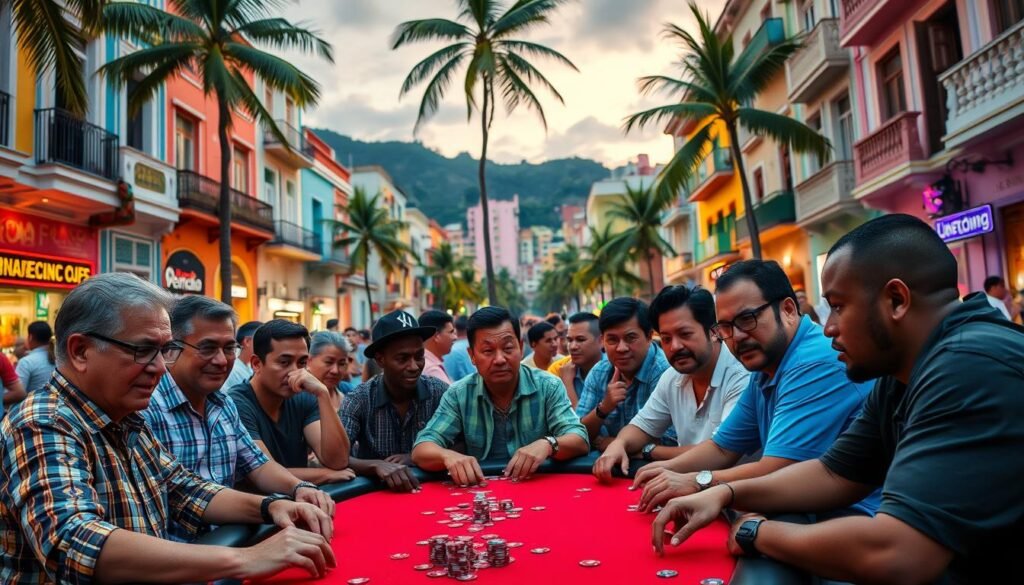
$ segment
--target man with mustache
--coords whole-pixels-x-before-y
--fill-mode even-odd
[[[1019,483],[1024,474],[1024,392],[1024,329],[1005,320],[979,292],[959,301],[957,261],[931,226],[912,216],[894,213],[865,223],[839,240],[829,252],[822,275],[822,291],[832,310],[824,328],[852,380],[879,378],[860,415],[821,458],[805,461],[764,477],[741,481],[668,503],[651,529],[655,547],[661,549],[666,524],[676,521],[675,545],[709,522],[726,506],[763,513],[826,509],[849,505],[881,485],[882,503],[875,518],[846,517],[804,526],[750,515],[736,525],[729,547],[735,552],[766,555],[825,578],[861,583],[980,583],[1012,581],[1024,539],[1024,504]]]
[[[750,374],[710,331],[716,319],[715,302],[710,292],[699,288],[692,290],[685,286],[671,286],[664,288],[651,303],[650,316],[660,335],[662,346],[672,367],[662,375],[652,396],[628,425],[623,428],[594,465],[593,472],[600,480],[609,481],[616,466],[627,475],[630,457],[642,457],[649,461],[672,459],[708,439],[732,410],[748,383]],[[677,446],[660,445],[659,440],[670,426],[677,430]]]
[[[295,501],[312,503],[333,517],[334,507],[332,499],[314,485],[300,480],[278,463],[270,460],[255,444],[242,424],[233,401],[220,390],[241,348],[235,337],[236,315],[232,307],[205,296],[189,295],[176,301],[170,312],[171,334],[183,347],[182,352],[159,381],[147,408],[140,413],[158,440],[187,468],[206,480],[227,487],[233,487],[238,481],[247,480],[258,492],[290,494]],[[186,530],[175,521],[168,528],[171,538],[186,541],[200,535]]]
[[[717,280],[717,321],[710,329],[753,375],[738,404],[710,439],[671,460],[648,464],[637,473],[633,488],[644,487],[639,506],[646,511],[674,498],[710,488],[718,483],[759,477],[801,461],[819,457],[858,414],[872,384],[851,382],[820,326],[799,313],[796,296],[786,274],[775,261],[748,260],[734,264]],[[878,504],[877,493],[853,505],[853,513],[873,514]],[[759,451],[763,451],[759,460],[736,466],[742,456]]]
[[[329,389],[306,368],[309,357],[310,336],[305,326],[280,319],[265,322],[253,335],[253,375],[249,382],[236,386],[230,393],[237,406],[241,420],[258,447],[300,479],[317,485],[352,479],[353,471],[348,469],[350,442],[332,400],[333,389]],[[310,468],[307,454],[311,449],[324,468]]]

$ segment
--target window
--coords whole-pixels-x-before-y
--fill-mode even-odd
[[[248,175],[248,152],[234,145],[232,157],[232,171],[231,184],[233,188],[245,194],[249,194]]]
[[[285,200],[283,203],[282,218],[293,223],[296,223],[298,207],[298,203],[296,199],[296,186],[294,182],[290,180],[285,180]]]
[[[151,279],[152,271],[153,244],[151,242],[125,236],[114,233],[112,237],[113,263],[113,272],[132,273],[147,281]]]
[[[276,207],[278,203],[277,198],[278,189],[277,184],[277,177],[275,172],[270,169],[265,169],[264,176],[264,188],[263,199],[265,203],[268,203]]]
[[[177,112],[175,124],[175,141],[176,165],[179,170],[183,170],[196,171],[198,166],[197,159],[196,122],[193,120]]]
[[[814,0],[808,0],[801,9],[801,19],[804,32],[809,32],[813,30],[816,24],[815,7]]]
[[[806,125],[819,134],[822,134],[822,121],[820,112],[819,110],[807,118]],[[822,161],[817,157],[813,155],[808,155],[808,176],[812,175],[820,169]]]
[[[998,32],[1000,33],[1004,32],[1023,19],[1024,19],[1024,0],[996,0],[996,13]]]
[[[854,126],[853,117],[850,99],[848,94],[844,93],[835,100],[833,108],[836,116],[836,123],[834,141],[834,146],[836,154],[838,160],[853,160]]]
[[[764,176],[762,167],[759,167],[753,171],[754,195],[754,202],[755,204],[763,200],[765,195],[765,187]]]
[[[286,123],[294,127],[298,125],[295,122],[295,107],[293,102],[290,98],[286,98],[285,103],[285,119]]]
[[[126,137],[126,145],[137,150],[143,151],[145,147],[144,142],[144,133],[143,108],[141,108],[132,116],[129,110],[129,116],[127,120]],[[131,96],[136,90],[140,83],[132,78],[126,85],[126,98]]]
[[[264,105],[266,109],[270,114],[273,119],[274,114],[273,101],[273,90],[269,88],[265,89]]]
[[[898,114],[906,111],[906,107],[902,63],[899,47],[898,46],[879,62],[877,67],[880,89],[883,121],[887,121]]]

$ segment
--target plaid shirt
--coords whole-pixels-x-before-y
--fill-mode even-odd
[[[358,386],[345,397],[340,412],[341,421],[353,443],[352,456],[362,459],[383,459],[391,455],[410,453],[417,434],[432,417],[448,387],[442,380],[428,376],[420,376],[417,386],[417,393],[404,418],[400,418],[385,389],[382,376],[378,375]]]
[[[512,424],[512,435],[508,437],[508,449],[511,453],[523,446],[549,435],[557,437],[572,433],[588,440],[587,430],[573,411],[564,387],[559,379],[547,373],[521,365],[518,386],[508,413]],[[416,443],[432,442],[449,449],[457,442],[465,440],[467,454],[481,460],[488,459],[492,446],[495,410],[481,376],[475,373],[453,384],[445,394],[436,413],[417,438]]]
[[[268,457],[258,448],[241,422],[237,409],[232,399],[221,391],[212,392],[206,399],[205,417],[196,412],[168,371],[159,381],[148,407],[140,413],[148,424],[155,438],[171,451],[184,467],[215,484],[231,487],[269,461]],[[173,522],[169,527],[171,536],[178,540],[190,540],[191,534]]]
[[[189,472],[155,440],[138,413],[114,423],[98,406],[57,371],[45,389],[29,396],[0,426],[0,557],[0,583],[92,583],[99,554],[110,532],[120,528],[165,539],[167,520],[171,518],[189,530],[198,530],[207,505],[221,489]]]

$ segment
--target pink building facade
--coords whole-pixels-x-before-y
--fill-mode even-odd
[[[467,209],[467,237],[471,238],[476,255],[474,261],[476,268],[481,275],[485,274],[484,241],[486,237],[490,241],[493,264],[496,273],[505,268],[514,279],[518,279],[519,249],[519,201],[517,194],[510,200],[488,200],[490,219],[490,233],[485,233],[483,223],[483,214],[480,204]]]

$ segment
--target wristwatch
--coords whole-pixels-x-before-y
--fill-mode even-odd
[[[755,542],[758,533],[759,527],[765,520],[763,519],[751,519],[743,522],[737,531],[735,537],[737,543],[747,556],[756,557],[762,556],[756,547]]]
[[[260,512],[262,519],[265,524],[275,524],[269,511],[270,505],[275,502],[281,500],[291,500],[288,496],[281,494],[274,494],[266,497],[262,500],[260,507]]]
[[[707,470],[704,470],[697,473],[695,480],[698,485],[700,490],[702,491],[712,486],[713,484],[713,475],[711,471]]]
[[[596,415],[599,419],[605,419],[609,416],[610,412],[607,413],[602,411],[600,407],[600,403],[595,407],[594,411]]]
[[[552,455],[558,454],[559,449],[559,444],[557,438],[553,436],[545,436],[544,439],[551,445],[552,451]]]
[[[647,444],[642,448],[641,453],[643,459],[649,461],[653,461],[653,450],[657,447],[656,443],[652,443]]]
[[[317,485],[311,482],[307,481],[300,481],[293,489],[291,493],[291,499],[295,500],[297,493],[298,489],[303,488],[320,489]]]

